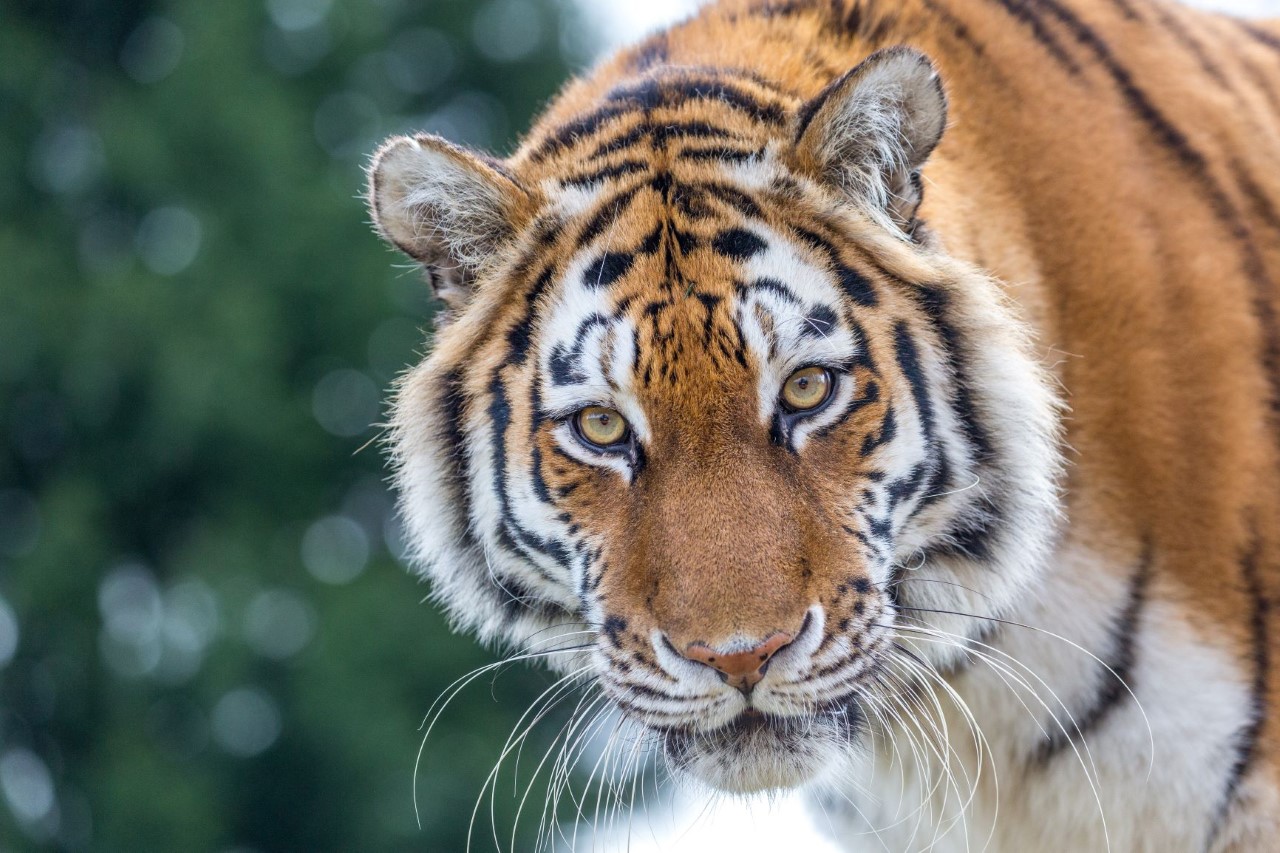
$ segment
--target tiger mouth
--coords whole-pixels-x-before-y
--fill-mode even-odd
[[[769,714],[753,708],[746,709],[728,723],[711,730],[700,730],[693,727],[668,728],[659,732],[664,753],[673,768],[684,771],[717,789],[738,793],[797,787],[818,776],[838,752],[852,744],[866,728],[866,718],[856,701],[851,700],[826,707],[812,714],[788,716]]]

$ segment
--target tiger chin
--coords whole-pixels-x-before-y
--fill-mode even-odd
[[[395,389],[389,447],[412,557],[456,627],[589,677],[621,714],[650,733],[672,771],[725,792],[807,788],[849,850],[1274,850],[1280,807],[1275,728],[1280,442],[1280,26],[1196,12],[1162,0],[867,0],[724,3],[607,60],[559,94],[510,157],[495,159],[426,134],[391,138],[369,167],[369,206],[379,234],[423,267],[441,305],[430,353]]]

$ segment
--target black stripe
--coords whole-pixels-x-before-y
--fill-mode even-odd
[[[935,414],[932,400],[929,394],[928,381],[919,358],[919,354],[909,328],[905,322],[900,321],[895,325],[894,336],[895,353],[899,367],[908,382],[921,424],[925,446],[932,446],[935,440]]]
[[[1247,35],[1260,44],[1280,53],[1280,35],[1274,34],[1259,27],[1248,21],[1236,18],[1232,18]]]
[[[552,154],[576,143],[580,140],[597,132],[605,125],[614,119],[633,112],[629,106],[617,104],[610,104],[578,117],[561,126],[539,144],[531,153],[531,159],[535,162],[543,161]]]
[[[544,570],[537,560],[539,556],[549,558],[568,573],[572,570],[571,556],[563,544],[553,539],[545,539],[525,529],[519,522],[511,508],[507,484],[508,463],[506,449],[507,433],[511,425],[511,408],[501,376],[501,365],[494,373],[490,388],[491,397],[489,412],[493,430],[492,444],[495,492],[498,498],[501,523],[499,538],[505,545],[526,557],[527,565],[549,584],[556,585],[556,580]]]
[[[1280,232],[1280,213],[1264,188],[1260,186],[1242,163],[1234,158],[1228,158],[1227,164],[1234,178],[1255,216],[1260,219],[1269,227]]]
[[[921,463],[915,466],[904,476],[890,482],[886,488],[886,493],[888,500],[888,508],[887,515],[891,515],[903,502],[915,497],[924,483],[926,477],[929,472],[927,464]]]
[[[1240,562],[1245,598],[1253,605],[1250,627],[1254,671],[1248,720],[1233,736],[1231,747],[1236,756],[1228,773],[1206,846],[1211,846],[1226,820],[1242,781],[1256,759],[1260,736],[1267,717],[1270,670],[1270,656],[1268,627],[1270,604],[1263,587],[1259,563],[1261,556],[1261,542],[1255,532],[1254,541]]]
[[[833,243],[819,233],[799,225],[792,225],[791,229],[794,235],[812,248],[825,255],[832,267],[842,289],[856,304],[866,307],[875,307],[878,303],[878,296],[870,281],[863,275],[844,263],[839,250]]]
[[[682,159],[697,161],[721,161],[739,163],[763,157],[764,149],[759,147],[746,149],[722,146],[707,148],[685,148],[678,152],[677,156]]]
[[[1231,86],[1221,70],[1205,51],[1203,47],[1172,13],[1157,3],[1152,6],[1158,21],[1196,60],[1203,72],[1221,86],[1231,91]]]
[[[451,502],[462,519],[461,544],[465,547],[477,545],[471,526],[472,503],[467,473],[464,467],[464,461],[469,458],[466,448],[463,424],[466,402],[461,368],[455,368],[443,377],[439,408],[443,416],[440,439],[445,446],[444,458],[448,467],[443,486],[451,496]]]
[[[759,5],[752,9],[753,13],[763,18],[786,17],[801,13],[814,11],[811,0],[762,0]]]
[[[801,337],[809,337],[826,338],[836,327],[838,323],[838,315],[830,306],[820,304],[815,306],[806,314],[801,331]]]
[[[598,261],[594,261],[588,265],[583,274],[583,284],[589,288],[602,288],[610,286],[629,271],[634,261],[634,255],[629,252],[605,252]]]
[[[718,199],[745,217],[758,219],[763,218],[761,208],[750,195],[737,188],[730,185],[710,182],[705,182],[685,188],[691,190],[701,190]]]
[[[660,147],[665,147],[673,140],[708,139],[720,139],[731,141],[739,138],[737,133],[706,121],[661,122],[655,125],[646,125],[648,135],[652,137],[654,144]]]
[[[646,118],[621,135],[603,140],[586,158],[587,162],[628,149],[644,140],[651,140],[655,146],[662,147],[672,140],[712,140],[735,141],[739,137],[729,129],[705,122],[662,122],[655,124]]]
[[[922,5],[938,17],[940,21],[947,25],[957,40],[968,46],[973,53],[980,57],[985,57],[986,51],[984,44],[976,39],[968,25],[966,24],[948,8],[933,0],[923,0]]]
[[[896,435],[896,418],[893,408],[888,408],[877,434],[868,433],[864,439],[860,451],[860,455],[866,456],[885,444],[893,440]]]
[[[695,250],[701,243],[700,239],[696,234],[671,226],[671,233],[674,238],[679,254],[686,256]]]
[[[944,447],[937,443],[931,442],[925,447],[933,464],[932,473],[925,493],[912,511],[910,517],[914,519],[919,513],[941,500],[947,493],[952,480],[953,468],[952,463]],[[946,546],[934,546],[941,549]]]
[[[835,273],[843,290],[856,304],[866,307],[873,307],[878,304],[878,297],[870,281],[864,276],[852,268],[842,264],[838,264]]]
[[[930,558],[937,556],[960,556],[976,562],[988,562],[996,550],[997,541],[1008,526],[1003,510],[991,494],[981,494],[972,501],[957,518],[953,519],[937,543],[928,547],[925,554]],[[944,453],[941,458],[943,463],[942,473],[935,477],[932,485],[934,490],[924,496],[918,509],[931,505],[946,495],[943,487],[950,478],[949,463]]]
[[[777,279],[766,277],[762,277],[752,281],[749,285],[738,283],[735,288],[740,294],[748,290],[759,290],[769,292],[791,304],[800,305],[802,300],[784,283]]]
[[[535,495],[541,503],[554,506],[555,502],[552,496],[542,469],[543,460],[541,450],[535,440],[531,453],[531,471]]]
[[[584,247],[604,231],[607,225],[616,220],[629,205],[639,191],[640,187],[632,186],[605,201],[601,202],[590,219],[585,222],[577,235],[574,245],[579,248]]]
[[[1028,0],[994,0],[1009,14],[1026,25],[1031,31],[1033,36],[1067,72],[1074,76],[1079,76],[1081,69],[1077,62],[1070,56],[1037,15],[1030,9]]]
[[[549,366],[552,384],[558,386],[580,384],[586,381],[585,375],[580,372],[576,359],[579,354],[559,343],[553,347],[549,357]]]
[[[739,228],[732,228],[721,232],[712,241],[711,246],[716,253],[726,256],[737,262],[742,262],[763,251],[767,248],[766,242],[758,236],[750,231]]]
[[[1110,652],[1105,659],[1111,671],[1099,666],[1095,676],[1099,686],[1088,708],[1071,714],[1075,722],[1064,722],[1061,727],[1049,727],[1050,735],[1041,743],[1034,760],[1042,765],[1084,740],[1098,729],[1115,710],[1129,698],[1137,649],[1136,641],[1151,575],[1153,553],[1149,542],[1144,548],[1139,564],[1131,577],[1125,606],[1111,624],[1108,643]]]
[[[776,95],[790,94],[794,95],[793,90],[785,86],[777,79],[771,79],[754,70],[740,66],[704,64],[681,66],[680,70],[688,74],[700,73],[719,78],[732,78],[753,84]]]
[[[868,406],[881,401],[879,384],[873,380],[868,380],[861,386],[859,395],[851,397],[844,410],[837,415],[833,420],[812,432],[811,436],[815,438],[822,438],[832,433],[845,423],[852,415]]]
[[[1104,40],[1072,12],[1054,0],[1026,0],[1030,4],[1042,7],[1061,22],[1078,42],[1093,54],[1120,90],[1130,107],[1166,147],[1188,168],[1207,181],[1208,171],[1206,159],[1191,146],[1186,136],[1161,113],[1134,80],[1131,72],[1118,61]]]
[[[525,298],[525,311],[521,319],[514,324],[507,334],[508,354],[507,363],[523,364],[530,348],[534,314],[539,300],[550,284],[554,274],[554,266],[547,266],[537,277]]]
[[[1268,102],[1275,116],[1280,116],[1280,97],[1275,86],[1280,80],[1273,80],[1269,78],[1252,62],[1244,55],[1238,57],[1242,70],[1249,80]]]
[[[580,321],[573,335],[573,344],[567,347],[560,343],[553,347],[550,353],[549,365],[553,386],[572,386],[586,381],[586,376],[582,371],[582,349],[585,345],[587,336],[595,328],[608,328],[613,321],[602,314],[590,314]]]
[[[507,575],[499,576],[492,572],[488,577],[492,585],[482,584],[480,588],[494,599],[495,603],[512,619],[531,613],[534,617],[547,622],[563,620],[565,616],[572,615],[568,609],[558,603],[535,594],[532,590],[520,581]]]
[[[978,461],[987,462],[994,457],[994,448],[988,431],[979,417],[972,390],[973,385],[968,368],[968,349],[958,328],[949,320],[950,295],[940,287],[922,286],[915,290],[917,300],[928,315],[947,353],[953,376],[954,387],[951,406],[960,422],[965,435]]]
[[[787,114],[781,105],[762,101],[724,79],[709,76],[702,78],[655,78],[617,88],[605,95],[607,101],[614,104],[624,104],[633,109],[649,110],[680,105],[690,101],[711,101],[746,114],[759,123],[775,126],[783,124]]]
[[[648,164],[638,161],[625,161],[585,173],[581,173],[561,179],[560,183],[564,186],[585,187],[606,180],[648,170]]]
[[[1137,22],[1143,20],[1135,8],[1131,5],[1130,0],[1111,0],[1112,3],[1126,20]]]

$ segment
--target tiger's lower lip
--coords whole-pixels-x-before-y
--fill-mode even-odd
[[[769,716],[755,708],[747,708],[724,728],[742,733],[747,733],[776,726]]]
[[[689,729],[671,729],[664,733],[669,745],[679,744],[696,737],[701,737],[709,743],[719,742],[726,745],[742,738],[763,735],[771,735],[780,739],[795,738],[810,730],[815,723],[825,723],[852,730],[860,728],[863,719],[860,710],[854,705],[845,703],[841,710],[827,709],[811,717],[794,717],[773,715],[753,707],[746,708],[730,721],[713,730],[697,733]]]

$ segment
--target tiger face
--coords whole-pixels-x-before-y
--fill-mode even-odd
[[[1051,539],[1057,504],[1057,402],[996,282],[947,256],[918,219],[919,171],[941,137],[946,109],[942,85],[926,57],[902,48],[877,53],[806,102],[750,76],[694,68],[654,69],[609,92],[587,113],[536,131],[509,162],[490,161],[430,136],[392,139],[371,167],[371,209],[384,237],[426,266],[445,307],[432,354],[403,378],[394,403],[392,454],[413,556],[433,581],[434,594],[459,626],[533,650],[583,630],[591,639],[575,658],[547,656],[565,670],[585,665],[620,711],[653,731],[673,766],[718,789],[739,792],[794,786],[838,772],[920,674],[898,641],[920,608],[947,626],[945,611],[998,615],[1032,585]],[[982,629],[971,618],[950,626],[964,637]],[[928,663],[944,667],[953,647],[936,647]]]

